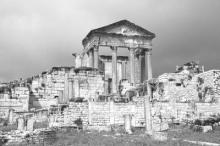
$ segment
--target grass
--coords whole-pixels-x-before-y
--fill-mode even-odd
[[[197,146],[196,144],[192,144],[187,142],[182,141],[184,140],[201,141],[205,142],[220,143],[220,127],[218,127],[212,132],[207,133],[195,132],[185,126],[178,126],[174,127],[168,131],[167,130],[169,139],[168,140],[163,142],[157,141],[152,140],[150,137],[144,134],[144,129],[138,128],[140,129],[134,129],[134,133],[131,135],[123,134],[119,135],[115,134],[118,132],[107,132],[101,131],[103,132],[93,131],[85,131],[69,130],[65,130],[57,131],[57,140],[52,144],[46,144],[45,142],[44,146],[50,145],[53,146],[125,146],[123,145],[130,146]],[[44,145],[42,144],[28,144],[28,146],[33,146]],[[170,139],[175,138],[180,139],[175,141]],[[27,146],[27,144],[21,144],[19,145],[26,146]]]
[[[207,133],[199,132],[195,132],[192,130],[187,126],[178,126],[174,128],[169,130],[168,133],[169,137],[174,138],[186,139],[188,140],[199,141],[215,143],[220,143],[220,126],[216,127],[213,131]]]
[[[112,132],[103,132],[91,131],[93,132],[85,131],[80,131],[75,130],[67,132],[63,131],[57,133],[57,137],[58,137],[57,141],[49,145],[56,146],[126,146],[175,146],[198,146],[195,144],[190,144],[186,142],[169,140],[164,142],[156,141],[152,140],[150,137],[145,135],[145,134],[138,132],[136,134],[128,135],[125,134],[117,136]],[[27,145],[30,146],[34,146],[43,145],[42,143],[37,145]],[[48,144],[44,144],[44,145],[45,146]]]
[[[8,132],[12,130],[17,130],[17,124],[16,123],[14,124],[4,126],[0,126],[0,131],[7,132]],[[46,121],[42,121],[44,122],[35,122],[34,127],[34,129],[45,128],[49,127],[48,126],[48,122]]]

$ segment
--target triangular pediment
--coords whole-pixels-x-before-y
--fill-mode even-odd
[[[155,34],[131,22],[127,20],[122,20],[117,22],[116,22],[90,31],[87,35],[83,40],[82,43],[84,47],[85,48],[89,48],[95,46],[112,46],[131,47],[150,47],[150,43],[153,38],[155,38]]]
[[[147,30],[127,20],[122,20],[120,21],[119,21],[115,23],[109,25],[96,29],[92,30],[91,33],[98,33],[115,34],[120,34],[126,36],[154,36],[154,34]]]

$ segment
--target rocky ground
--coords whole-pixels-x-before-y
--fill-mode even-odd
[[[39,139],[39,134],[29,134],[29,139],[24,141],[20,143],[13,143],[8,145],[10,145],[31,146],[45,145],[60,146],[125,146],[123,145],[132,146],[181,146],[190,146],[200,145],[194,143],[201,142],[205,142],[218,144],[220,145],[220,126],[215,127],[213,130],[206,133],[200,131],[196,131],[192,127],[184,125],[174,125],[167,131],[166,131],[168,139],[167,141],[157,141],[148,136],[144,132],[144,128],[138,128],[132,129],[133,133],[129,135],[124,133],[123,127],[116,127],[110,132],[87,131],[87,130],[83,131],[68,127],[60,129],[52,129],[57,132],[55,138],[50,136],[45,138],[45,133],[41,134],[40,139],[37,143],[35,139]],[[19,131],[13,130],[14,125],[13,127],[0,128],[1,132],[0,133],[6,132],[6,133],[14,133],[15,136],[17,131],[19,135]],[[41,131],[37,128],[34,133],[38,133]],[[34,137],[36,143],[32,142]],[[4,144],[0,141],[0,146]],[[20,134],[22,136],[21,131]],[[24,131],[23,134],[24,136]]]
[[[24,142],[18,145],[25,146],[51,145],[54,146],[125,146],[123,145],[130,146],[185,146],[195,146],[199,144],[197,144],[188,142],[185,140],[192,141],[198,141],[216,143],[220,144],[220,127],[216,127],[213,131],[207,133],[197,132],[193,131],[193,130],[186,126],[175,126],[167,132],[168,136],[168,140],[166,141],[161,141],[151,140],[153,139],[145,134],[144,133],[144,129],[141,128],[133,130],[133,134],[128,135],[123,133],[123,130],[118,130],[118,129],[112,132],[85,131],[73,129],[66,129],[58,130],[56,135],[56,139],[50,140],[49,139],[45,140],[40,143],[36,144],[32,144],[25,142]]]

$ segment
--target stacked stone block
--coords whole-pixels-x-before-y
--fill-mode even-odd
[[[70,125],[74,126],[75,124],[74,122],[79,119],[83,120],[82,121],[83,126],[88,125],[89,111],[88,103],[86,102],[78,103],[74,102],[70,102],[69,105],[69,107],[65,109],[63,113],[64,115],[64,121],[63,119],[64,125]]]
[[[82,97],[86,100],[93,99],[97,99],[98,95],[103,95],[105,91],[104,87],[104,80],[103,75],[99,74],[95,74],[92,72],[81,72],[77,74],[76,74],[73,79],[75,84],[74,88],[75,90],[75,97]]]

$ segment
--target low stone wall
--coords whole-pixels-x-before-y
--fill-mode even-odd
[[[71,125],[69,126],[75,125],[74,121],[80,118],[82,120],[83,124],[84,125],[88,125],[89,111],[88,103],[86,102],[79,103],[71,102],[70,101],[69,107],[64,110],[63,112],[63,116],[64,120],[63,118],[64,125]]]
[[[22,111],[24,110],[24,106],[23,102],[17,99],[1,99],[0,102],[0,118],[7,119],[9,114],[9,110],[12,109],[16,111]]]
[[[135,102],[125,103],[114,103],[113,101],[109,102],[84,102],[80,103],[74,102],[70,102],[68,108],[64,109],[63,113],[56,114],[50,115],[50,122],[53,122],[57,124],[54,124],[58,126],[71,125],[75,125],[74,121],[75,121],[80,118],[82,120],[84,127],[91,126],[99,127],[108,126],[116,124],[119,125],[123,125],[124,123],[124,116],[130,114],[128,115],[132,115],[132,126],[136,127],[140,127],[144,126],[144,113],[143,98],[139,98],[139,100]]]
[[[52,122],[56,122],[56,126],[72,126],[76,124],[73,122],[80,118],[82,120],[84,128],[91,126],[96,127],[97,130],[100,127],[109,127],[112,125],[124,125],[124,115],[132,115],[131,125],[134,127],[145,127],[144,108],[144,101],[143,97],[139,97],[137,101],[126,103],[103,102],[81,102],[83,103],[70,102],[69,107],[64,109],[63,113],[52,115],[54,119],[53,118]],[[152,113],[153,127],[163,126],[161,128],[162,130],[165,122],[167,124],[173,122],[185,122],[201,118],[207,118],[212,115],[220,113],[220,103],[183,103],[161,102],[157,102],[152,105]]]
[[[170,122],[173,120],[181,122],[193,120],[198,119],[205,119],[211,117],[209,116],[220,114],[220,103],[180,103],[162,102],[158,102],[154,104],[152,110],[152,114],[154,118],[159,117],[160,117],[162,121],[166,121]]]

